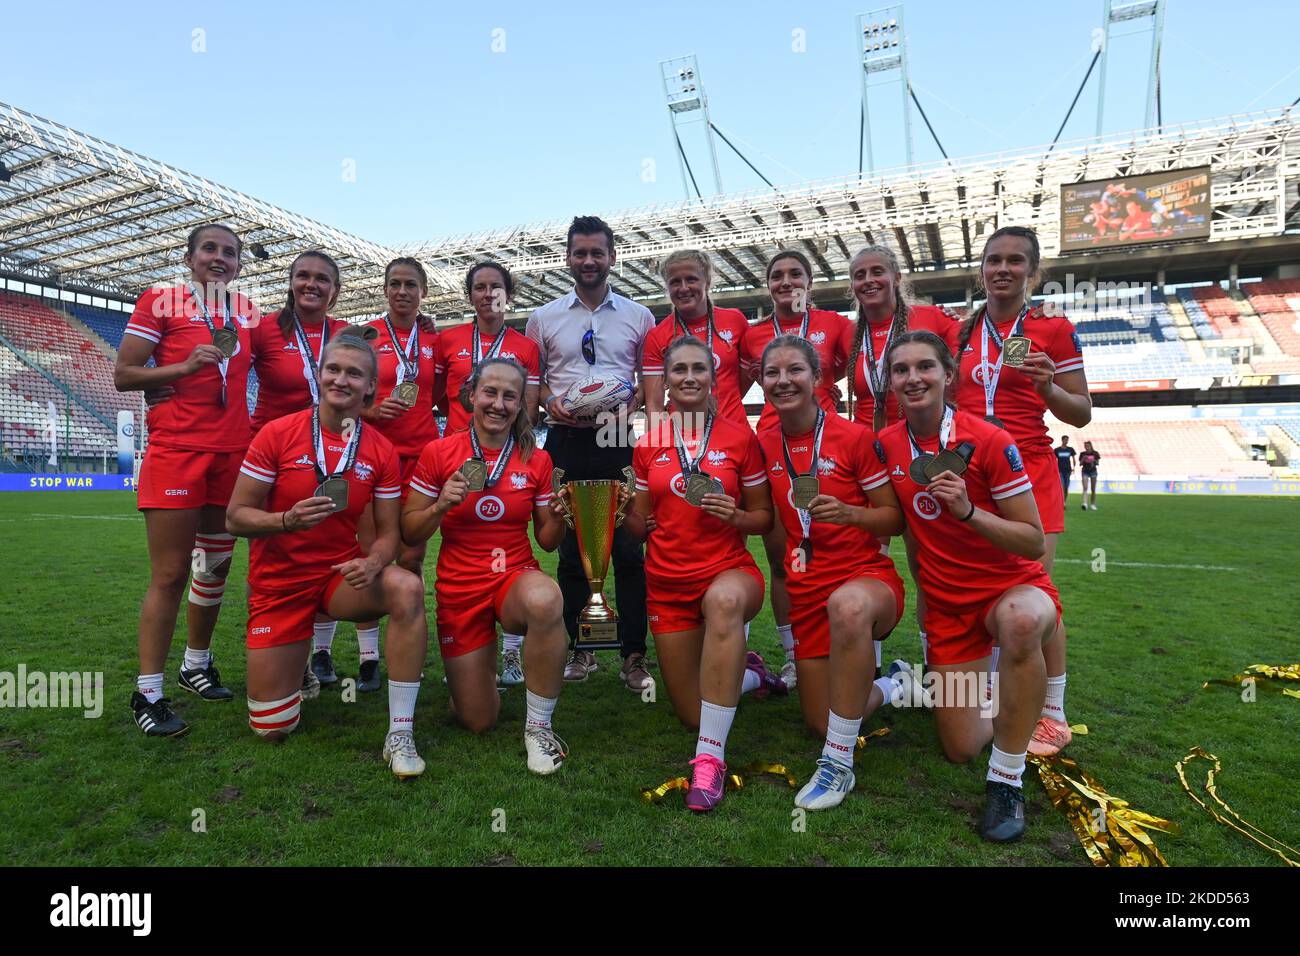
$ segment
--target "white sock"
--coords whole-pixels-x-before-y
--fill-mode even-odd
[[[205,669],[210,665],[211,659],[210,649],[197,650],[187,646],[184,653],[183,663],[182,667],[186,670],[201,669]]]
[[[523,635],[508,634],[503,632],[502,637],[502,645],[503,651],[513,651],[517,653],[521,651],[524,639]]]
[[[922,652],[923,663],[927,669],[929,664],[928,655],[928,638],[925,630],[920,630],[918,634]]]
[[[744,631],[745,641],[747,645],[749,641],[750,629],[750,623],[746,622],[744,626]]]
[[[791,625],[783,625],[776,627],[785,653],[785,659],[788,661],[794,660],[794,642]]]
[[[147,675],[139,675],[137,679],[137,687],[140,693],[152,704],[161,698],[164,679],[164,673]]]
[[[362,629],[358,628],[357,635],[360,661],[379,660],[379,628],[377,627]]]
[[[736,707],[722,707],[701,699],[700,731],[697,739],[696,756],[707,754],[721,761],[725,761],[725,748],[727,739],[736,711]]]
[[[1047,677],[1046,695],[1041,716],[1065,722],[1064,703],[1064,697],[1066,682],[1066,673],[1056,677]]]
[[[547,698],[537,695],[530,691],[526,690],[526,727],[550,728],[552,724],[552,717],[559,698]]]
[[[742,680],[741,694],[749,693],[759,688],[762,684],[762,680],[756,672],[747,668],[744,672]]]
[[[412,731],[415,708],[421,682],[401,682],[390,678],[388,682],[389,710],[389,733],[400,731]]]
[[[896,695],[901,699],[902,695],[897,689],[900,685],[896,680],[886,676],[882,676],[873,682],[873,686],[882,692],[883,699],[880,706],[890,703]]]
[[[1000,645],[995,645],[992,647],[991,654],[990,673],[996,673],[998,669],[1000,657]]]
[[[875,664],[876,669],[880,670],[882,663],[882,641],[873,641],[874,648]]]
[[[1009,754],[1002,751],[994,744],[992,747],[986,780],[1005,783],[1018,788],[1022,788],[1022,777],[1026,764],[1026,752],[1015,754]]]
[[[337,627],[337,621],[327,621],[323,622],[314,622],[313,627],[313,652],[324,650],[328,652],[332,652],[332,645]]]
[[[829,711],[827,735],[822,754],[842,764],[851,765],[859,729],[862,721],[860,718],[850,720],[839,716],[832,711]]]

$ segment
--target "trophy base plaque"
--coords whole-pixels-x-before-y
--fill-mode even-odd
[[[590,652],[600,650],[619,650],[621,646],[618,635],[617,620],[583,621],[579,618],[578,627],[578,635],[575,645],[575,650]]]

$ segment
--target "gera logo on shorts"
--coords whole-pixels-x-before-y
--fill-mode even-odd
[[[268,634],[272,633],[272,628],[269,626],[261,626],[259,627],[255,627],[251,629],[251,633],[255,635]]]
[[[189,489],[167,489],[163,492],[165,496],[184,496],[189,494]]]

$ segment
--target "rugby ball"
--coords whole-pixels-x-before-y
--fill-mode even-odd
[[[594,423],[597,417],[603,413],[617,408],[631,401],[635,391],[633,384],[628,380],[617,377],[592,376],[576,382],[563,392],[560,399],[562,407],[577,420],[585,424]]]

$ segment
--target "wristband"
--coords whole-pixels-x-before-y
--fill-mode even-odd
[[[969,521],[973,516],[976,510],[976,507],[972,500],[970,510],[966,516],[957,520],[964,522]]]
[[[285,532],[289,532],[287,525],[287,516],[288,512],[282,512],[282,526]]]

